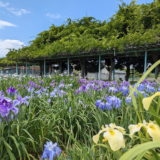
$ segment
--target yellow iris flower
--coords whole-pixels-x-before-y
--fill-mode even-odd
[[[159,125],[156,124],[151,121],[152,122],[146,123],[145,119],[143,122],[144,123],[140,123],[137,125],[129,125],[129,127],[128,127],[130,131],[130,137],[133,138],[133,134],[136,132],[137,132],[142,128],[140,127],[144,127],[148,130],[147,131],[152,138],[153,138],[153,141],[160,141],[160,129]]]
[[[160,95],[160,92],[156,92],[153,96],[145,98],[143,98],[142,102],[145,109],[148,110],[150,105],[152,101],[155,97]]]
[[[98,134],[94,136],[93,135],[93,140],[96,144],[98,143],[100,134],[103,133],[103,138],[104,136],[103,142],[109,141],[108,142],[110,146],[113,151],[117,151],[118,150],[122,147],[124,148],[125,146],[124,141],[123,134],[125,134],[125,129],[121,127],[114,125],[116,124],[111,123],[108,127],[108,125],[104,126],[106,127],[102,126],[102,130],[100,130]]]
[[[146,122],[147,121],[143,120],[143,123],[139,123],[136,125],[132,125],[132,124],[128,126],[130,133],[130,137],[133,138],[133,134],[139,131],[140,131],[140,130],[142,126],[146,128]]]
[[[147,127],[147,131],[152,138],[153,138],[153,141],[160,141],[160,129],[159,125],[153,123],[153,122],[149,122],[151,123],[148,123]]]

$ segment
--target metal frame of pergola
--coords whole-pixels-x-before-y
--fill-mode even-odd
[[[118,49],[108,50],[104,53],[99,53],[101,52],[97,50],[93,52],[81,52],[81,54],[77,54],[79,53],[72,55],[74,54],[58,54],[51,57],[40,57],[33,59],[26,58],[18,59],[16,63],[16,73],[18,73],[18,66],[17,62],[20,61],[25,61],[26,67],[26,74],[28,74],[27,69],[27,67],[30,67],[30,64],[36,63],[41,60],[42,61],[43,59],[44,73],[44,77],[46,74],[46,63],[55,61],[59,60],[60,62],[60,67],[59,65],[60,73],[62,73],[62,64],[61,62],[65,60],[66,62],[67,60],[67,73],[69,76],[69,63],[70,59],[73,60],[77,59],[78,58],[93,59],[97,59],[99,60],[98,67],[98,79],[100,80],[101,75],[100,71],[101,63],[101,59],[105,57],[105,58],[111,56],[115,58],[116,57],[131,57],[144,56],[144,73],[146,72],[147,64],[147,56],[150,55],[152,54],[150,53],[155,53],[159,55],[160,48],[160,44],[155,44],[157,45],[152,45],[133,47],[127,47],[122,50],[124,51],[119,51]],[[115,78],[115,64],[114,62],[113,73],[113,81]],[[83,71],[85,77],[85,59],[83,62]],[[155,68],[155,75],[157,71]]]

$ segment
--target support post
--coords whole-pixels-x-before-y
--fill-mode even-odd
[[[144,68],[144,74],[146,72],[147,62],[147,51],[145,51],[145,55]]]
[[[69,57],[67,60],[67,72],[69,76]]]
[[[99,69],[98,80],[100,80],[101,76],[100,71],[101,73],[101,56],[99,54]]]
[[[18,76],[18,66],[16,61],[16,73]]]
[[[28,69],[27,65],[27,61],[26,63],[26,75],[28,74],[27,71],[27,67]]]
[[[83,60],[83,75],[85,79],[85,60]]]
[[[155,69],[155,78],[157,74],[157,66]]]
[[[45,59],[44,62],[44,77],[46,74],[46,70]]]
[[[114,58],[113,67],[113,80],[115,80],[115,60]]]

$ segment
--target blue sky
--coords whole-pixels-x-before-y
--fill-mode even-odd
[[[121,2],[117,0],[0,0],[0,58],[5,56],[8,51],[6,48],[18,48],[24,45],[28,45],[28,42],[34,39],[37,35],[39,33],[45,30],[48,30],[52,24],[58,26],[64,23],[68,18],[75,19],[81,18],[85,16],[92,16],[99,20],[103,21],[106,20],[114,14],[115,14],[118,9],[118,6]],[[136,3],[140,4],[145,3],[150,3],[154,0],[140,0]],[[132,1],[130,0],[122,0],[128,4]]]

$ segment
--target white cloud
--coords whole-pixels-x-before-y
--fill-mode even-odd
[[[0,58],[3,57],[5,57],[9,50],[6,48],[10,48],[10,49],[14,48],[15,49],[22,48],[22,44],[23,46],[24,44],[25,43],[18,40],[12,40],[8,39],[4,40],[0,39]]]
[[[5,7],[9,5],[9,3],[3,3],[1,0],[0,3],[0,7]]]
[[[58,14],[55,14],[47,13],[46,16],[53,19],[57,19],[62,18],[60,14],[56,13]]]
[[[21,16],[23,14],[27,14],[31,12],[29,11],[28,11],[25,9],[16,10],[15,8],[9,8],[7,7],[8,12],[9,11],[17,16]]]
[[[6,26],[16,27],[17,26],[9,22],[0,20],[0,29],[4,28]]]
[[[26,14],[31,13],[31,12],[25,9],[19,9],[19,10],[12,7],[13,8],[9,7],[7,7],[11,4],[9,3],[3,3],[1,0],[0,3],[0,7],[4,7],[6,9],[10,12],[16,15],[17,16],[21,16],[22,14]]]

